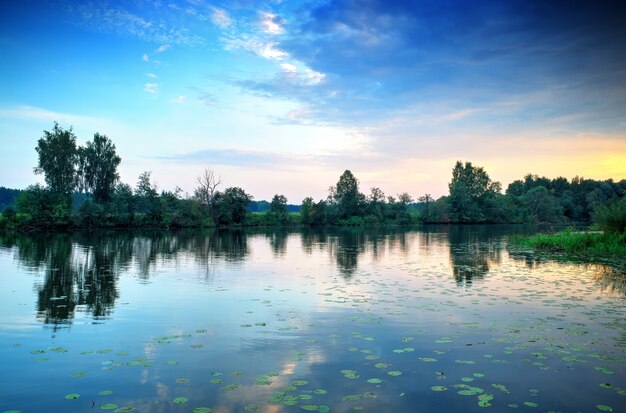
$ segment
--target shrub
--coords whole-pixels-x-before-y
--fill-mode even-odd
[[[595,208],[593,215],[594,220],[606,233],[616,233],[620,234],[624,232],[626,228],[626,195],[618,201],[605,205],[601,205]]]

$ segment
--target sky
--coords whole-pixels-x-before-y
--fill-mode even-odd
[[[32,172],[37,163],[36,142],[56,122],[64,128],[72,127],[81,145],[99,133],[112,139],[122,160],[119,170],[122,181],[134,186],[141,171],[150,171],[159,189],[193,193],[196,177],[207,167],[223,178],[221,189],[237,185],[260,201],[281,193],[293,204],[307,196],[322,200],[346,168],[352,171],[366,195],[375,186],[390,195],[407,192],[415,198],[428,193],[435,197],[447,194],[453,166],[458,159],[484,167],[492,179],[507,185],[529,173],[552,177],[626,180],[626,4],[615,1],[492,1],[278,0],[48,1],[25,1],[0,3],[0,186],[22,188],[44,180]]]

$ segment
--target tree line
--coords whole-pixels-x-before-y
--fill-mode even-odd
[[[415,198],[406,192],[393,196],[387,195],[378,187],[372,187],[367,195],[361,192],[358,179],[348,169],[342,174],[336,184],[330,187],[326,198],[316,201],[311,197],[304,198],[298,213],[283,194],[275,194],[271,201],[253,201],[253,197],[242,188],[230,187],[221,190],[222,179],[207,167],[197,178],[193,194],[184,194],[181,189],[159,191],[148,170],[141,173],[134,187],[120,181],[118,170],[121,160],[112,141],[106,136],[98,133],[84,146],[78,146],[72,128],[64,129],[55,123],[51,131],[45,131],[37,143],[38,163],[33,172],[44,175],[45,185],[32,185],[18,194],[13,203],[5,207],[0,217],[0,228],[36,229],[45,228],[136,227],[175,227],[325,225],[409,225],[423,223],[587,223],[598,217],[602,219],[626,220],[626,180],[615,182],[611,180],[600,181],[576,177],[571,180],[561,177],[551,179],[530,174],[509,184],[503,193],[501,183],[492,180],[484,169],[469,162],[457,161],[453,168],[448,195],[435,199],[428,193]],[[16,193],[3,187],[0,195],[6,197]]]

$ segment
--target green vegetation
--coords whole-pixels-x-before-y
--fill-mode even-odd
[[[316,201],[310,197],[305,198],[300,207],[289,205],[285,195],[275,194],[271,201],[256,201],[240,187],[229,187],[220,192],[221,178],[207,167],[196,180],[197,185],[192,196],[183,194],[181,189],[159,192],[148,171],[141,173],[134,188],[119,181],[118,167],[121,162],[112,140],[98,133],[84,147],[78,146],[72,129],[65,130],[55,123],[51,132],[46,130],[37,143],[38,164],[34,169],[35,173],[44,175],[46,186],[34,185],[22,191],[0,188],[3,212],[0,216],[0,228],[27,230],[34,229],[143,227],[280,226],[302,225],[309,226],[341,225],[346,226],[407,225],[426,223],[588,223],[594,220],[605,227],[607,238],[622,234],[626,225],[626,181],[597,181],[576,177],[570,181],[562,177],[551,179],[530,174],[511,183],[503,194],[501,184],[491,180],[484,168],[459,161],[454,165],[448,195],[435,200],[430,194],[417,197],[417,203],[408,192],[389,197],[378,187],[371,188],[368,196],[360,191],[358,180],[350,170],[344,171],[335,185],[330,187],[327,198]]]
[[[527,237],[517,236],[510,239],[514,244],[554,253],[566,253],[570,254],[609,257],[615,257],[617,256],[626,257],[626,233],[576,232],[569,229],[557,233],[547,234],[538,234]]]
[[[626,257],[626,196],[621,199],[605,205],[601,204],[597,206],[593,214],[594,220],[602,231],[596,232],[576,232],[569,229],[554,234],[539,234],[528,237],[514,237],[510,240],[515,244],[550,252],[609,257]]]

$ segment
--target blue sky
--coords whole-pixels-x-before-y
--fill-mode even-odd
[[[140,172],[149,169],[161,189],[181,188],[192,193],[196,176],[207,166],[222,176],[224,186],[240,186],[260,200],[281,192],[294,204],[306,196],[323,198],[345,168],[359,177],[363,193],[377,185],[390,196],[407,190],[412,196],[445,194],[454,162],[463,159],[485,167],[492,178],[506,184],[528,173],[553,176],[626,179],[626,10],[620,2],[556,1],[272,1],[28,1],[3,3],[0,7],[0,145],[0,185],[21,188],[42,179],[31,174],[36,162],[36,140],[57,121],[64,127],[72,126],[82,144],[97,132],[112,138],[122,159],[121,180],[134,185]]]

